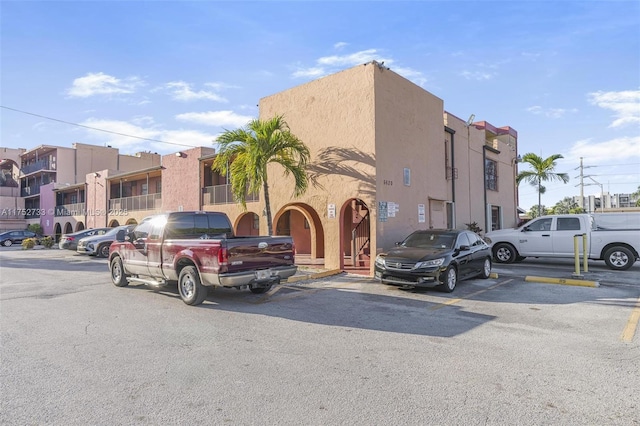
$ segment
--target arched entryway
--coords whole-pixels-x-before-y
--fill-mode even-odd
[[[360,273],[368,275],[371,263],[370,242],[371,225],[370,224],[370,215],[368,207],[364,201],[355,198],[347,201],[343,204],[340,213],[340,250],[341,256],[340,267],[351,272]]]
[[[324,230],[318,213],[309,205],[302,203],[293,203],[282,208],[274,217],[274,235],[288,235],[292,236],[296,250],[296,263],[301,264],[323,264],[325,252],[324,241]]]
[[[85,229],[84,223],[82,222],[77,222],[75,228],[75,232],[77,232],[81,231]]]
[[[75,232],[70,222],[67,222],[65,225],[64,229],[64,233],[67,234],[69,234]]]
[[[237,218],[234,228],[235,235],[240,236],[256,236],[260,235],[259,222],[259,217],[256,213],[252,212],[246,212]]]
[[[137,221],[135,219],[131,218],[127,220],[126,225],[136,225],[137,223]]]
[[[118,221],[114,219],[110,221],[108,227],[116,227],[120,225]]]
[[[62,233],[62,229],[60,223],[56,223],[54,227],[54,229],[55,241],[59,243],[60,239]]]

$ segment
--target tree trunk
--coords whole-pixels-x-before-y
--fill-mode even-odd
[[[265,201],[265,211],[267,219],[268,233],[269,237],[273,235],[273,229],[271,211],[269,193],[267,180],[265,175],[265,177],[263,181],[264,197]]]

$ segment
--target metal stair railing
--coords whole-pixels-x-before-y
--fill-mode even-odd
[[[353,266],[357,266],[359,256],[365,246],[369,243],[370,239],[370,219],[369,210],[356,226],[352,231],[352,249],[351,253]]]

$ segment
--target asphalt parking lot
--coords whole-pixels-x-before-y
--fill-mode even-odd
[[[115,287],[110,283],[107,261],[56,249],[26,251],[0,247],[1,380],[3,424],[279,424],[335,425],[408,424],[593,424],[636,425],[640,423],[639,339],[636,325],[640,314],[640,270],[610,271],[593,261],[586,279],[599,281],[599,288],[528,282],[526,276],[571,277],[574,262],[531,259],[517,265],[495,265],[493,278],[462,281],[451,295],[430,290],[406,290],[378,283],[367,277],[345,274],[314,278],[312,270],[303,270],[298,281],[283,284],[262,295],[227,289],[216,289],[200,307],[183,305],[175,290],[153,291],[143,286]]]

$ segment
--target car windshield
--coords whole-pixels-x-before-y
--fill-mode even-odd
[[[118,231],[121,228],[117,227],[115,228],[113,228],[104,234],[102,234],[106,236],[109,235],[115,235]]]
[[[452,248],[454,241],[453,235],[426,232],[424,233],[421,232],[412,234],[403,241],[402,246],[416,248],[427,248],[448,249]]]

